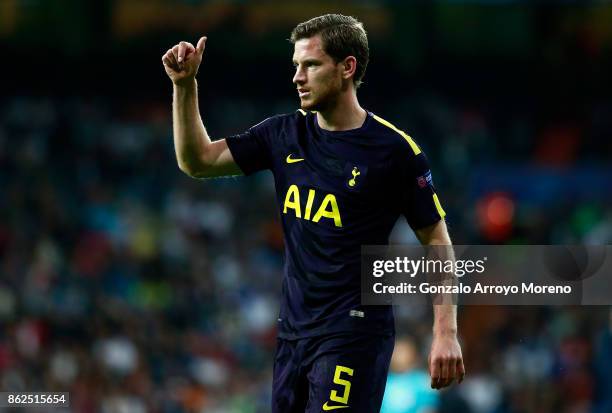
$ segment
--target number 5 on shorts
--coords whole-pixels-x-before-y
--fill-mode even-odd
[[[341,378],[341,374],[345,373],[352,377],[354,371],[348,367],[337,365],[335,371],[333,383],[343,386],[344,388],[343,394],[339,397],[336,390],[331,390],[330,396],[330,400],[333,401],[344,404],[348,404],[349,393],[350,395],[351,382],[347,380]]]

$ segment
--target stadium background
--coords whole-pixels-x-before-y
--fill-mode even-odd
[[[161,55],[180,39],[195,42],[202,33],[209,37],[199,78],[201,111],[211,136],[222,137],[239,132],[273,114],[294,111],[298,102],[292,82],[291,45],[285,40],[295,23],[325,12],[340,12],[361,18],[370,34],[371,62],[359,95],[362,104],[409,132],[429,154],[454,243],[607,244],[612,243],[611,172],[612,89],[612,5],[607,2],[444,1],[409,4],[394,1],[292,2],[113,0],[0,0],[0,44],[3,72],[0,101],[0,389],[70,391],[73,412],[173,412],[252,413],[267,412],[283,249],[270,175],[202,182],[182,176],[175,163],[171,135],[171,85],[161,66]],[[488,413],[612,411],[612,316],[608,307],[463,307],[458,316],[468,376],[463,385],[433,395],[413,385],[403,403],[439,411]],[[431,310],[422,302],[397,309],[398,331],[411,334],[418,350],[414,360],[394,364],[422,375],[431,326]],[[393,234],[394,243],[416,242],[404,223]]]

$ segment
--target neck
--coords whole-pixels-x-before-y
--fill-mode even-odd
[[[345,93],[341,93],[336,101],[328,107],[317,112],[317,121],[319,126],[323,129],[333,131],[339,131],[356,129],[362,126],[367,116],[366,112],[359,104],[355,90],[352,88]]]

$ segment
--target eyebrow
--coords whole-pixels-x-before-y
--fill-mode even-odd
[[[308,59],[304,59],[302,63],[321,63],[323,62],[319,59],[313,58],[306,58]],[[293,59],[293,64],[298,64],[297,60]]]

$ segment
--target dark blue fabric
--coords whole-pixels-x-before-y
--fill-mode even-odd
[[[272,406],[272,413],[321,413],[325,404],[332,410],[354,413],[358,412],[368,413],[379,412],[384,393],[389,365],[394,346],[395,335],[391,334],[385,336],[354,333],[340,333],[333,335],[295,340],[278,339],[274,367]],[[346,385],[334,383],[337,366],[341,366],[350,370],[350,374],[344,370],[338,377],[351,383],[347,393]],[[345,404],[332,399],[332,390],[337,397],[347,396]]]
[[[398,131],[381,123],[370,112],[361,128],[335,132],[320,129],[315,113],[304,114],[300,111],[293,114],[275,116],[264,121],[242,134],[227,138],[229,148],[237,164],[246,175],[268,168],[273,172],[286,248],[286,262],[279,320],[279,336],[285,338],[299,338],[344,331],[357,331],[386,334],[394,331],[392,307],[386,306],[360,306],[360,249],[362,245],[387,244],[389,235],[399,216],[404,214],[413,229],[432,225],[441,219],[433,199],[434,189],[426,156],[415,151]],[[335,217],[332,199],[337,207]]]

